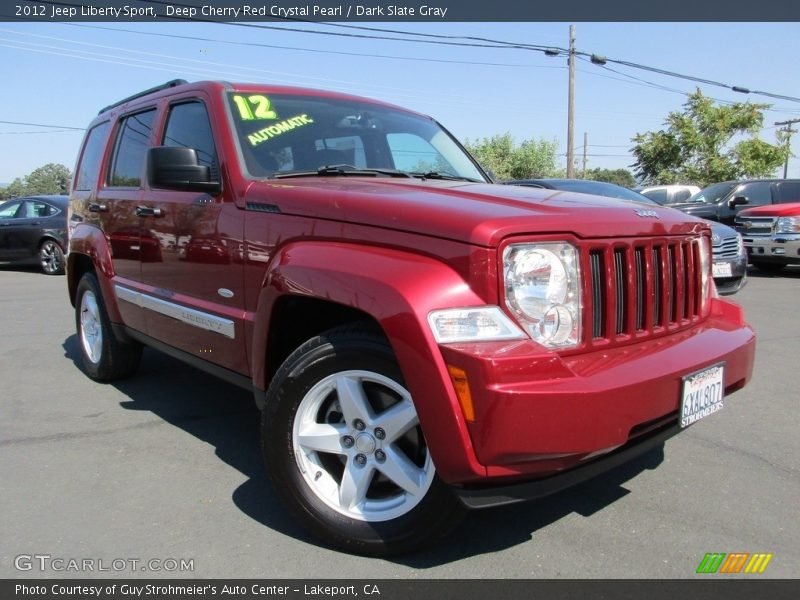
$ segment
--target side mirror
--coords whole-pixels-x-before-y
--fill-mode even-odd
[[[737,196],[727,201],[729,208],[733,209],[738,206],[750,204],[745,196]]]
[[[220,182],[211,180],[210,167],[198,164],[197,151],[192,148],[162,146],[150,148],[148,152],[148,178],[151,187],[208,193],[214,195],[219,193],[222,187]]]

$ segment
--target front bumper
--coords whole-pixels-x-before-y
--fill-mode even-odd
[[[776,234],[770,237],[742,236],[751,262],[768,262],[786,264],[800,264],[800,234]]]
[[[716,276],[713,278],[718,292],[722,296],[734,294],[740,290],[747,283],[747,268],[748,258],[746,253],[738,257],[729,259],[719,258],[714,258],[713,262],[715,270],[719,264],[725,264],[730,265],[730,276]]]
[[[629,444],[655,427],[665,427],[677,422],[684,376],[720,362],[725,362],[724,386],[727,394],[740,389],[751,378],[755,349],[755,337],[737,305],[714,299],[711,317],[695,327],[667,335],[572,356],[558,356],[529,341],[489,344],[456,344],[440,346],[445,363],[466,372],[474,404],[475,419],[467,424],[477,459],[487,470],[482,481],[448,481],[452,484],[484,485],[509,483],[543,477],[578,467]]]

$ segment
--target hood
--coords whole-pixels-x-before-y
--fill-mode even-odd
[[[779,217],[784,216],[800,216],[800,202],[793,203],[788,203],[755,207],[743,210],[739,212],[738,217],[761,216],[775,216]]]
[[[687,202],[685,203],[668,204],[669,207],[679,210],[688,214],[704,213],[713,214],[717,211],[717,204],[710,204],[702,202]]]
[[[522,234],[571,233],[581,238],[678,235],[699,232],[705,227],[701,221],[669,208],[566,191],[455,181],[339,176],[254,181],[246,193],[246,203],[269,204],[269,209],[283,213],[410,232],[490,247],[497,246],[504,237]]]

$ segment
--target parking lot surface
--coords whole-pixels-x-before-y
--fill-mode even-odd
[[[424,552],[388,560],[360,558],[321,547],[301,530],[277,501],[266,479],[259,449],[258,416],[250,394],[152,350],[146,350],[139,374],[114,385],[95,384],[78,368],[77,340],[64,277],[47,277],[35,271],[0,267],[0,451],[1,577],[124,577],[269,578],[692,578],[706,552],[772,553],[773,557],[761,577],[800,578],[800,434],[800,307],[800,268],[794,267],[775,277],[752,272],[749,284],[732,299],[743,305],[758,336],[756,367],[750,386],[726,399],[724,408],[667,442],[663,454],[653,453],[606,476],[541,501],[471,513],[454,534]],[[64,570],[70,559],[91,561],[92,569]]]

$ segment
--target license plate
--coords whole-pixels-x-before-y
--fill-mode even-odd
[[[701,419],[714,413],[723,408],[724,374],[724,362],[687,376],[683,378],[680,426],[687,427]]]
[[[712,263],[712,277],[732,277],[732,271],[731,264],[726,262],[724,263]]]

